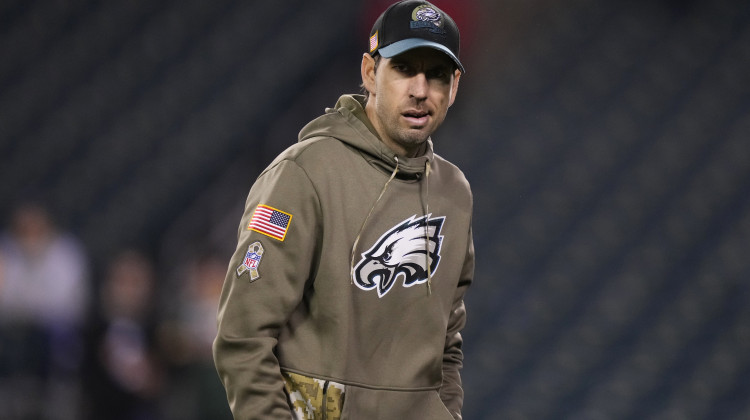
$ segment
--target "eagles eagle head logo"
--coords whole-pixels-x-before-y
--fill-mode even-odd
[[[441,15],[434,8],[424,5],[420,6],[413,11],[412,20],[417,21],[430,22],[439,27],[442,26]]]
[[[368,250],[361,254],[362,258],[354,268],[353,274],[355,285],[364,290],[377,289],[378,296],[382,297],[389,292],[398,279],[402,280],[404,287],[409,287],[426,282],[429,274],[434,274],[437,270],[440,259],[440,251],[443,238],[440,233],[446,217],[431,218],[428,214],[417,219],[415,215],[397,225],[381,236],[379,240]]]

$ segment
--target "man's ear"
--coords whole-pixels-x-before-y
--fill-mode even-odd
[[[454,73],[453,84],[451,87],[451,96],[449,100],[449,108],[454,103],[457,93],[459,83],[461,74],[460,70],[456,69]]]
[[[375,59],[368,53],[364,53],[363,56],[361,66],[361,72],[362,82],[365,89],[372,95],[375,90]]]

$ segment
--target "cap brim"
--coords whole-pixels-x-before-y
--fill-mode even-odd
[[[416,48],[425,47],[436,49],[448,55],[455,63],[461,72],[461,73],[465,73],[464,67],[450,49],[443,45],[435,42],[419,38],[410,38],[401,40],[384,47],[378,49],[378,53],[385,58],[390,58]]]

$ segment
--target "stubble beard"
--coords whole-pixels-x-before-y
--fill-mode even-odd
[[[400,113],[389,112],[385,107],[378,106],[377,113],[379,114],[382,127],[384,134],[388,136],[391,141],[408,151],[415,151],[421,148],[423,144],[427,141],[431,134],[431,130],[421,129],[415,129],[408,127],[402,125],[401,117]]]

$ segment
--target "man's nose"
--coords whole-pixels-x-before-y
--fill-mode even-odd
[[[410,89],[410,96],[420,100],[424,100],[427,96],[428,88],[428,82],[425,73],[421,72],[415,75],[411,78]]]

